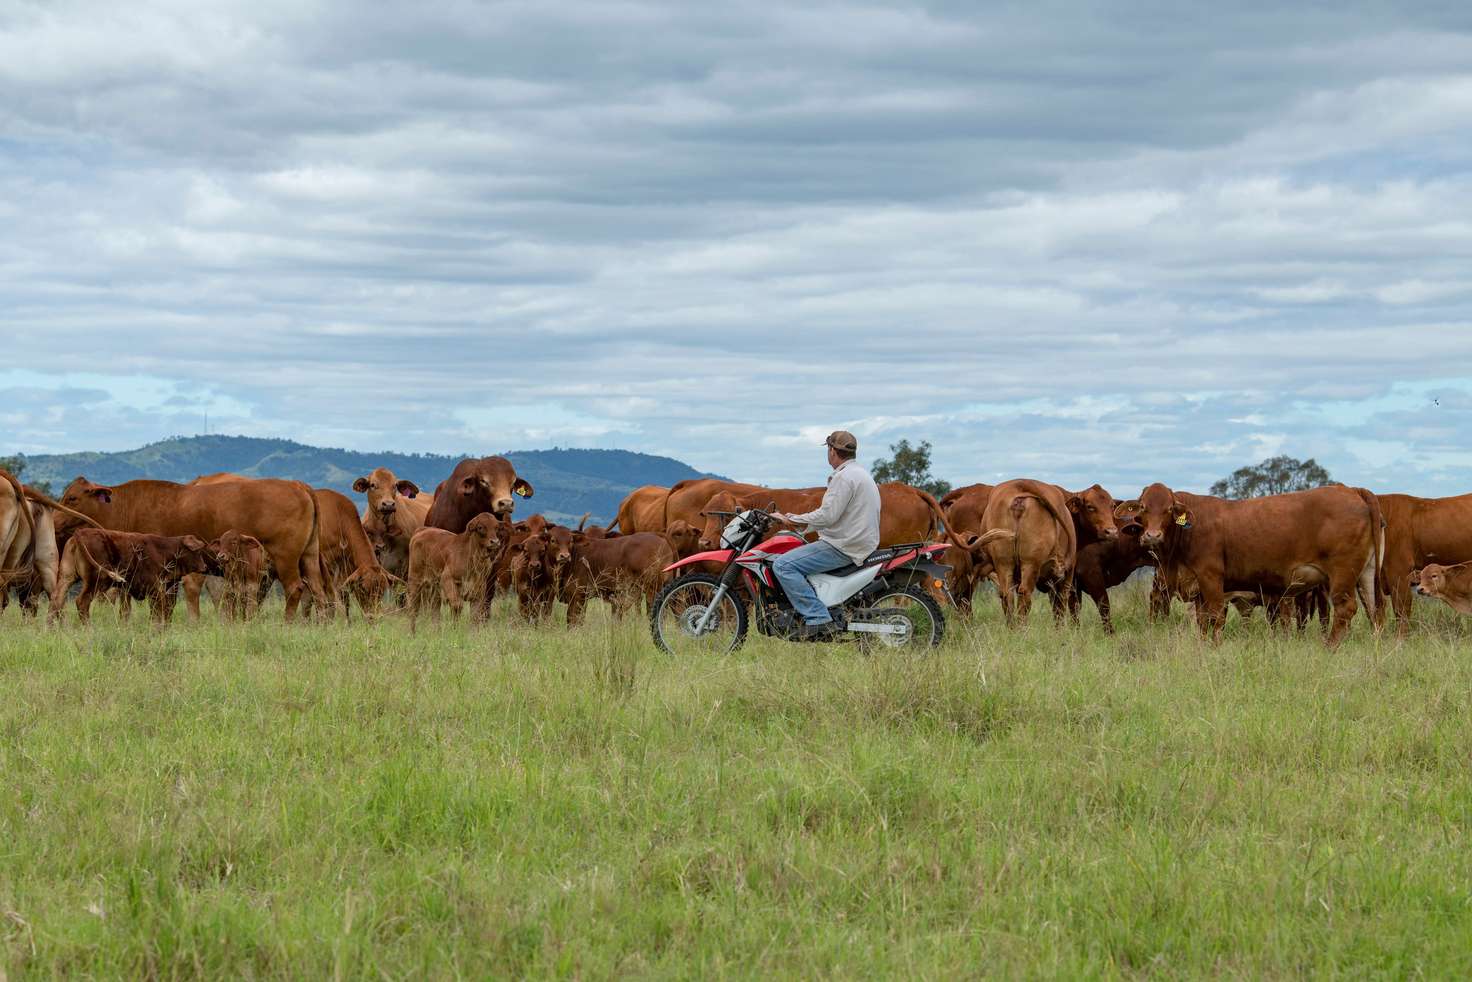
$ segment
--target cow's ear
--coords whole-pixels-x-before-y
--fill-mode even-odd
[[[1193,523],[1193,515],[1190,509],[1183,505],[1176,503],[1172,509],[1175,524],[1181,528],[1188,529],[1192,527]]]
[[[528,498],[533,496],[533,488],[531,484],[524,479],[518,477],[513,484],[512,489],[513,493],[521,497]]]
[[[1137,517],[1143,510],[1142,504],[1137,500],[1131,500],[1117,503],[1114,510],[1114,517],[1117,519],[1129,519]]]
[[[587,542],[588,538],[586,534],[582,532],[574,532],[572,537],[573,545],[581,545]]]
[[[358,493],[366,493],[370,487],[370,483],[367,477],[359,477],[353,482],[352,489]]]
[[[414,482],[407,480],[399,480],[396,484],[396,491],[405,497],[411,499],[416,497],[421,491]]]
[[[1066,501],[1066,504],[1069,511],[1076,514],[1081,511],[1083,502],[1079,495],[1069,495]]]
[[[113,488],[102,486],[97,486],[87,489],[86,493],[94,497],[102,504],[108,504],[112,501],[113,492]]]
[[[516,553],[520,553],[524,551],[524,542],[519,542],[514,544],[510,546],[511,551]]]
[[[464,495],[471,495],[479,486],[479,482],[477,478],[473,477],[467,477],[461,481],[461,493]]]

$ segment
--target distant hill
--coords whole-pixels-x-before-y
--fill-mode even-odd
[[[254,477],[288,478],[344,492],[362,507],[363,499],[351,490],[352,481],[378,466],[386,466],[430,493],[463,457],[385,452],[368,453],[303,445],[289,440],[211,435],[169,438],[134,450],[111,453],[95,452],[26,456],[26,481],[48,481],[58,493],[78,474],[103,484],[145,478],[186,482],[200,475],[224,471]],[[670,485],[680,480],[708,476],[675,459],[622,450],[556,449],[505,453],[535,489],[534,498],[518,505],[518,514],[540,512],[559,519],[575,519],[590,511],[596,523],[611,521],[623,496],[636,487],[647,484]],[[484,451],[462,456],[486,456]]]

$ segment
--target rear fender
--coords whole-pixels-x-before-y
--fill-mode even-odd
[[[922,560],[917,562],[912,562],[900,569],[895,570],[887,574],[888,583],[898,587],[902,587],[917,583],[923,587],[929,588],[934,581],[940,581],[943,586],[951,571],[952,567],[929,560]]]
[[[728,563],[734,557],[734,550],[728,549],[722,549],[697,553],[676,562],[664,568],[663,572],[670,572],[697,563],[711,562]]]

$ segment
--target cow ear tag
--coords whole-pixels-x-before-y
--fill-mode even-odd
[[[1182,513],[1176,517],[1175,522],[1176,525],[1186,529],[1191,527],[1188,517],[1186,513]]]
[[[528,495],[526,491],[520,486],[516,486],[512,491],[517,495],[523,497],[527,497]]]

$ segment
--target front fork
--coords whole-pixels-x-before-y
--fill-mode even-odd
[[[730,592],[740,576],[741,568],[733,561],[730,566],[723,573],[716,591],[702,616],[695,626],[695,633],[697,637],[704,633],[720,604]]]

